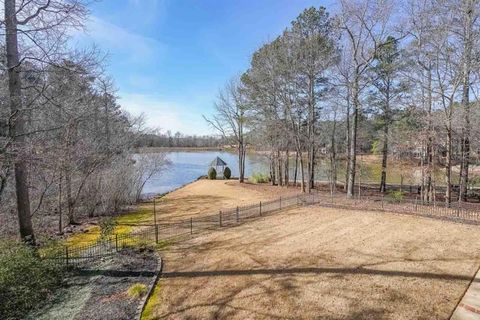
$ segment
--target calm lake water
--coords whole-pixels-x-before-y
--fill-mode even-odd
[[[144,187],[143,194],[155,194],[164,193],[173,190],[198,178],[199,176],[206,175],[210,164],[217,156],[224,160],[232,172],[232,176],[238,176],[238,161],[236,153],[217,151],[201,151],[197,152],[167,152],[167,158],[171,161],[171,165],[163,172],[151,178]],[[245,173],[247,177],[254,172],[268,172],[268,162],[264,156],[258,155],[246,155],[246,162]]]
[[[165,193],[175,189],[196,179],[200,176],[206,175],[209,168],[209,164],[218,156],[225,161],[232,172],[232,176],[238,177],[238,162],[236,153],[232,152],[218,151],[194,151],[190,152],[167,152],[167,157],[171,162],[170,167],[157,175],[152,177],[146,184],[143,191],[144,195]],[[421,176],[421,172],[418,167],[412,166],[406,167],[394,162],[389,165],[387,176],[387,183],[399,184],[402,176],[404,184],[418,184]],[[362,183],[370,182],[375,183],[379,182],[381,173],[380,162],[380,158],[374,163],[367,161],[363,161],[360,156],[357,161],[358,170],[357,175],[357,181],[360,179]],[[269,173],[269,164],[266,156],[258,154],[247,154],[245,171],[247,177],[254,173]],[[315,179],[324,181],[328,180],[329,174],[329,165],[328,160],[323,159],[318,161],[316,168]],[[338,166],[338,181],[344,181],[345,175],[345,161],[339,161]],[[293,178],[294,164],[295,160],[291,158],[290,165],[290,177]],[[443,172],[438,171],[437,185],[440,185],[443,180]],[[143,154],[143,156],[148,156],[148,154]]]

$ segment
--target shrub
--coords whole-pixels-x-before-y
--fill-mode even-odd
[[[230,179],[231,175],[231,171],[229,167],[225,167],[223,174],[224,174],[224,178],[226,179]]]
[[[30,311],[40,306],[52,293],[61,283],[64,273],[63,268],[53,260],[41,259],[36,250],[23,244],[7,241],[5,242],[0,242],[0,314],[3,319],[17,319],[22,318]]]
[[[129,287],[127,294],[129,294],[127,295],[133,298],[139,298],[143,296],[147,293],[147,286],[144,284],[140,283],[136,283]]]
[[[101,240],[105,240],[109,237],[108,236],[112,234],[115,229],[117,225],[117,224],[116,220],[112,217],[106,217],[102,219],[101,219],[99,223],[100,229],[100,238]]]
[[[391,202],[401,202],[403,199],[404,201],[404,195],[405,193],[399,190],[394,190],[396,191],[390,191],[388,195],[388,200]]]
[[[269,179],[268,175],[260,173],[252,173],[250,180],[255,183],[265,183],[269,181]]]
[[[217,175],[217,173],[215,169],[216,168],[211,167],[208,171],[208,178],[211,180],[215,180]]]
[[[371,148],[371,153],[375,155],[379,155],[380,153],[380,141],[378,140],[374,140],[376,141],[373,141]]]

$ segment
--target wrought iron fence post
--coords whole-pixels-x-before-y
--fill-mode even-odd
[[[118,234],[115,234],[115,251],[118,252]]]
[[[221,228],[222,226],[222,212],[220,209],[219,214],[219,224]]]
[[[193,219],[191,216],[190,221],[190,234],[193,234]]]
[[[157,225],[157,221],[156,210],[156,199],[154,196],[153,200],[153,204],[154,218],[154,224]]]
[[[262,203],[260,200],[259,205],[259,214],[261,217],[262,211]]]
[[[239,208],[237,205],[236,210],[236,221],[238,224],[239,220]]]
[[[159,242],[158,236],[159,236],[158,224],[155,224],[155,241],[157,245]]]

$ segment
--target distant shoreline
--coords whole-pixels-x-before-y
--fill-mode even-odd
[[[141,153],[145,153],[166,152],[181,152],[179,151],[186,152],[209,151],[233,151],[236,149],[229,147],[141,147],[143,148],[138,148],[137,147],[136,152]]]
[[[153,199],[154,198],[161,198],[169,194],[185,187],[195,182],[206,178],[206,176],[204,175],[200,175],[199,177],[174,188],[168,191],[157,193],[154,192],[142,194],[142,201],[149,201]]]

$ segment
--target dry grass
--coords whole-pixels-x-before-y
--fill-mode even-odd
[[[164,274],[159,284],[161,290],[150,303],[150,319],[214,319],[310,318],[333,319],[447,319],[465,290],[479,263],[480,255],[480,233],[478,227],[415,217],[382,213],[349,211],[316,207],[303,207],[265,217],[239,226],[218,231],[177,244],[164,254]]]
[[[236,206],[274,199],[284,195],[289,195],[297,193],[299,189],[291,187],[287,188],[272,186],[268,184],[257,185],[249,183],[241,184],[237,181],[231,180],[199,180],[157,199],[156,203],[157,223],[165,223],[177,221],[195,216],[202,216],[215,214],[218,210],[231,208]],[[113,233],[120,234],[127,234],[141,229],[140,225],[154,224],[154,205],[152,201],[140,204],[131,212],[122,214],[114,218],[117,225]],[[95,243],[100,238],[100,227],[97,225],[83,226],[82,230],[67,237],[66,242],[69,246],[82,246]]]
[[[267,184],[260,185],[250,184],[245,184],[241,185],[238,181],[226,180],[198,180],[157,200],[157,216],[158,222],[169,222],[176,221],[194,216],[200,216],[214,214],[219,210],[278,198],[279,196],[297,193],[298,189],[271,186]],[[146,213],[141,222],[153,222],[153,203],[142,207]]]

